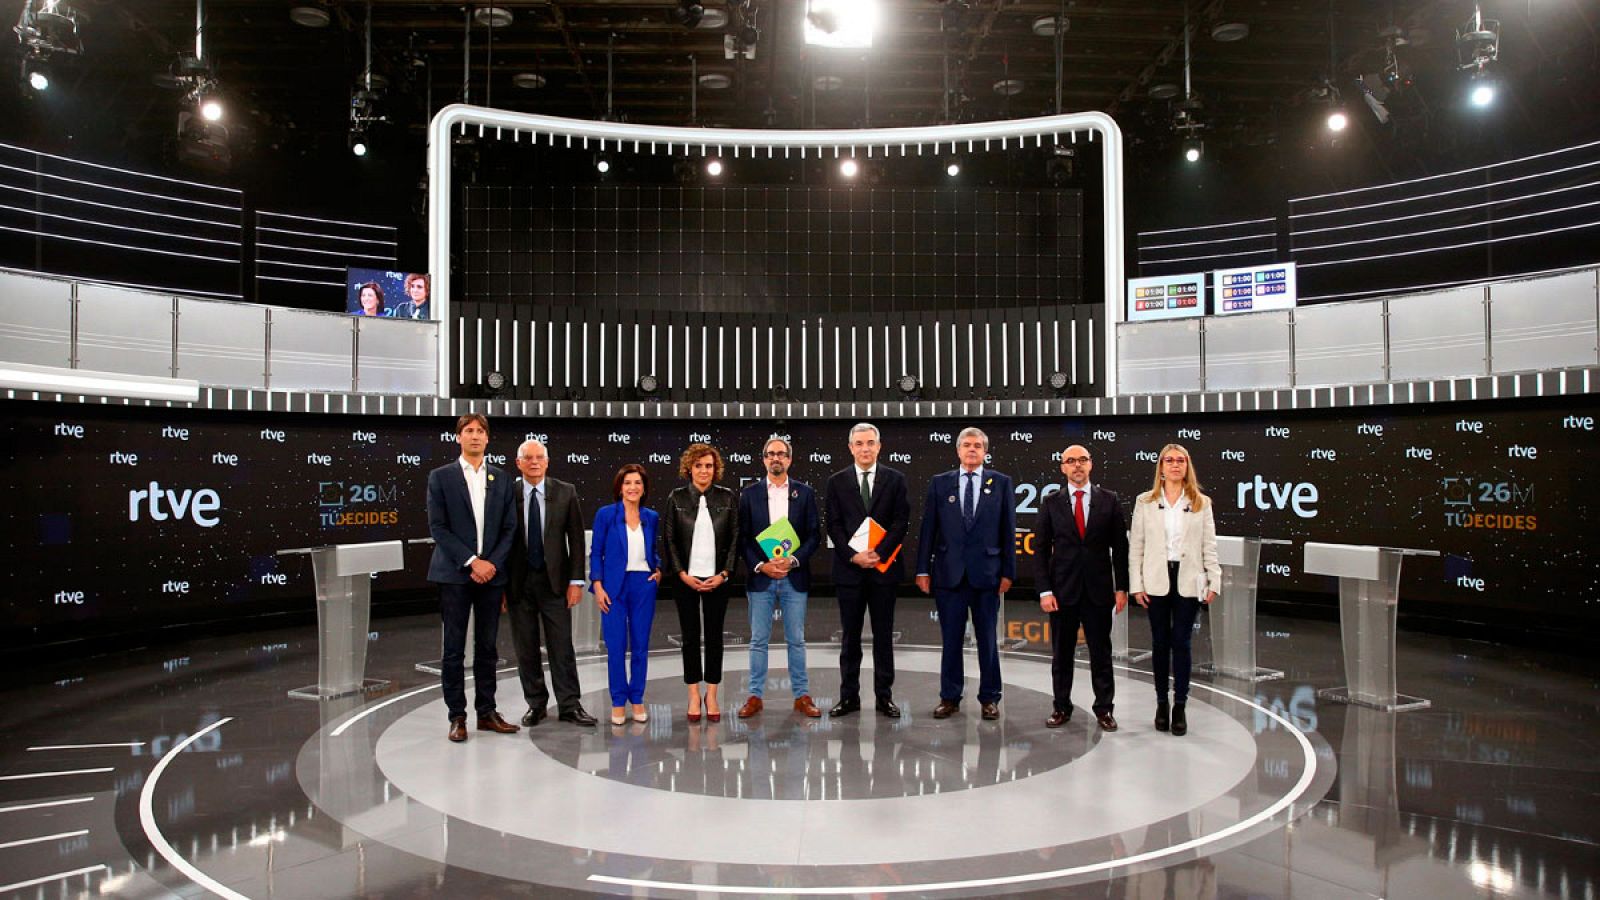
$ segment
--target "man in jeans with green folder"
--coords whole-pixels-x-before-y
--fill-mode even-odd
[[[781,610],[788,653],[788,664],[795,710],[814,719],[822,714],[809,695],[805,653],[804,624],[810,577],[809,561],[820,545],[820,518],[813,488],[788,477],[793,455],[790,441],[775,436],[765,443],[762,459],[768,476],[747,486],[741,493],[739,512],[740,551],[751,571],[747,583],[752,635],[750,658],[750,696],[736,714],[744,720],[761,713],[768,666],[768,650],[775,609]]]

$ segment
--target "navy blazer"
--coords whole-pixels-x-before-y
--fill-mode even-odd
[[[493,564],[497,571],[489,585],[504,585],[509,577],[508,562],[516,530],[516,499],[514,495],[519,479],[507,475],[505,471],[484,462],[487,473],[484,516],[483,553],[477,554],[476,524],[465,477],[459,458],[430,472],[428,480],[427,513],[430,533],[435,543],[427,576],[429,582],[445,584],[465,584],[471,581],[468,560],[476,556]]]
[[[597,510],[592,530],[590,557],[590,581],[599,583],[612,593],[620,590],[626,574],[628,558],[627,531],[624,503],[620,500]],[[641,504],[640,517],[644,538],[647,563],[652,572],[660,568],[656,545],[659,514],[654,510]]]
[[[962,520],[959,469],[936,475],[929,484],[921,525],[918,552],[917,573],[930,575],[934,588],[955,589],[964,577],[972,587],[984,590],[997,589],[1001,578],[1015,580],[1015,505],[1012,479],[996,470],[984,468],[979,482],[974,523],[968,530]]]
[[[905,558],[909,555],[903,545],[909,526],[910,511],[906,481],[902,473],[881,463],[877,465],[870,511],[864,508],[860,492],[859,471],[854,464],[830,477],[825,487],[826,509],[826,529],[832,542],[834,554],[832,573],[835,584],[857,585],[864,582],[896,584],[903,580]],[[884,560],[899,546],[901,552],[884,572],[860,568],[849,561],[856,551],[849,546],[849,540],[869,515],[885,529],[885,537],[875,549]]]
[[[773,579],[755,571],[755,567],[769,559],[757,540],[757,535],[771,525],[767,494],[767,476],[745,487],[741,493],[738,512],[740,553],[751,570],[746,587],[751,592],[769,590]],[[797,592],[807,593],[811,584],[810,560],[820,545],[820,519],[814,490],[810,486],[790,478],[789,521],[802,542],[793,554],[799,564],[786,578]]]

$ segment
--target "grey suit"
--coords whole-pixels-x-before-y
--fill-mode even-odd
[[[565,601],[568,584],[583,582],[586,556],[583,517],[574,485],[548,476],[540,484],[546,493],[542,520],[544,565],[537,570],[530,567],[528,539],[528,516],[524,498],[524,479],[519,478],[514,489],[517,528],[510,560],[511,582],[507,605],[523,694],[531,710],[544,710],[550,695],[543,676],[540,641],[542,629],[544,648],[549,654],[551,676],[560,712],[569,712],[579,705],[580,691],[572,639],[571,614]]]

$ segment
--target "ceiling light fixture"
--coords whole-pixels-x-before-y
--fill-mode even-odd
[[[859,164],[852,158],[846,158],[841,163],[839,167],[840,174],[847,178],[853,178],[857,176],[860,170]]]
[[[709,176],[714,177],[720,176],[724,170],[724,165],[720,159],[713,158],[706,163],[706,171]]]
[[[807,0],[803,28],[804,44],[833,48],[863,49],[870,48],[879,19],[878,0]]]

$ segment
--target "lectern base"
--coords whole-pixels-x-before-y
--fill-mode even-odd
[[[341,689],[319,685],[312,685],[287,691],[287,696],[294,699],[329,700],[368,692],[391,685],[390,680],[366,678],[359,685]]]
[[[1319,698],[1337,702],[1367,707],[1389,712],[1409,711],[1430,708],[1431,701],[1423,698],[1396,693],[1392,703],[1375,702],[1352,696],[1347,685],[1338,687],[1321,689],[1316,693]]]
[[[1237,670],[1217,666],[1211,663],[1194,665],[1194,672],[1201,674],[1234,678],[1250,682],[1258,682],[1284,679],[1284,671],[1261,667],[1257,667],[1252,670]]]

